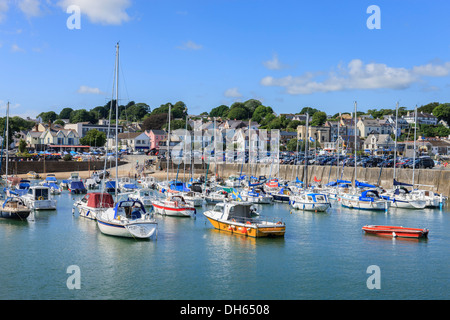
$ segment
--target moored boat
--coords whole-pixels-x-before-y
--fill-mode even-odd
[[[290,197],[290,204],[292,208],[297,209],[308,211],[323,212],[327,210],[327,209],[331,207],[331,203],[328,199],[326,194],[309,192],[301,192],[301,193],[294,195]]]
[[[146,212],[143,204],[137,200],[128,199],[126,200],[117,202],[115,206],[97,214],[97,224],[100,230],[104,234],[114,236],[141,239],[149,239],[156,238],[157,234],[157,222]]]
[[[51,193],[49,187],[41,186],[31,186],[26,194],[22,196],[26,205],[31,209],[38,210],[56,210],[56,200],[52,198]]]
[[[262,217],[254,218],[256,214],[253,209],[252,204],[248,202],[233,201],[229,202],[228,201],[216,204],[214,208],[203,213],[213,226],[216,229],[234,234],[238,234],[256,238],[263,237],[284,237],[286,226],[282,221],[265,221]]]
[[[27,206],[22,198],[16,196],[12,196],[7,198],[3,203],[0,208],[0,218],[6,219],[19,220],[26,220],[32,211]]]
[[[196,209],[192,206],[187,203],[182,196],[176,195],[172,195],[165,199],[159,200],[153,200],[153,207],[156,213],[163,215],[181,217],[190,217],[196,214]]]
[[[114,207],[114,201],[110,193],[91,192],[93,193],[88,193],[81,199],[75,202],[74,205],[78,210],[80,216],[90,219],[95,220],[100,212],[103,212],[110,208]]]
[[[388,226],[370,225],[362,226],[362,230],[369,234],[373,234],[381,236],[397,237],[412,238],[424,238],[428,236],[429,230],[424,228],[425,229],[413,228],[409,228],[398,226]]]

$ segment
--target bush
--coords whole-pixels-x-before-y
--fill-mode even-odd
[[[71,161],[72,160],[72,156],[70,154],[66,154],[63,158],[64,161]]]

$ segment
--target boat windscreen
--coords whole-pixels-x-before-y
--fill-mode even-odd
[[[229,218],[250,218],[252,217],[251,206],[249,205],[237,205],[230,208]]]

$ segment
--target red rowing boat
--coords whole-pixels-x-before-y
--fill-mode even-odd
[[[429,231],[428,229],[408,228],[397,226],[381,226],[367,225],[361,228],[367,233],[374,234],[382,236],[399,237],[412,238],[420,238],[427,237]]]

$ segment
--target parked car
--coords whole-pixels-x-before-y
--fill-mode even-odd
[[[434,167],[435,165],[433,160],[429,157],[420,157],[420,158],[415,160],[415,162],[411,161],[408,162],[407,165],[408,168],[428,168],[430,169]]]
[[[362,164],[363,167],[377,167],[382,161],[383,163],[383,158],[373,157],[365,160]]]

